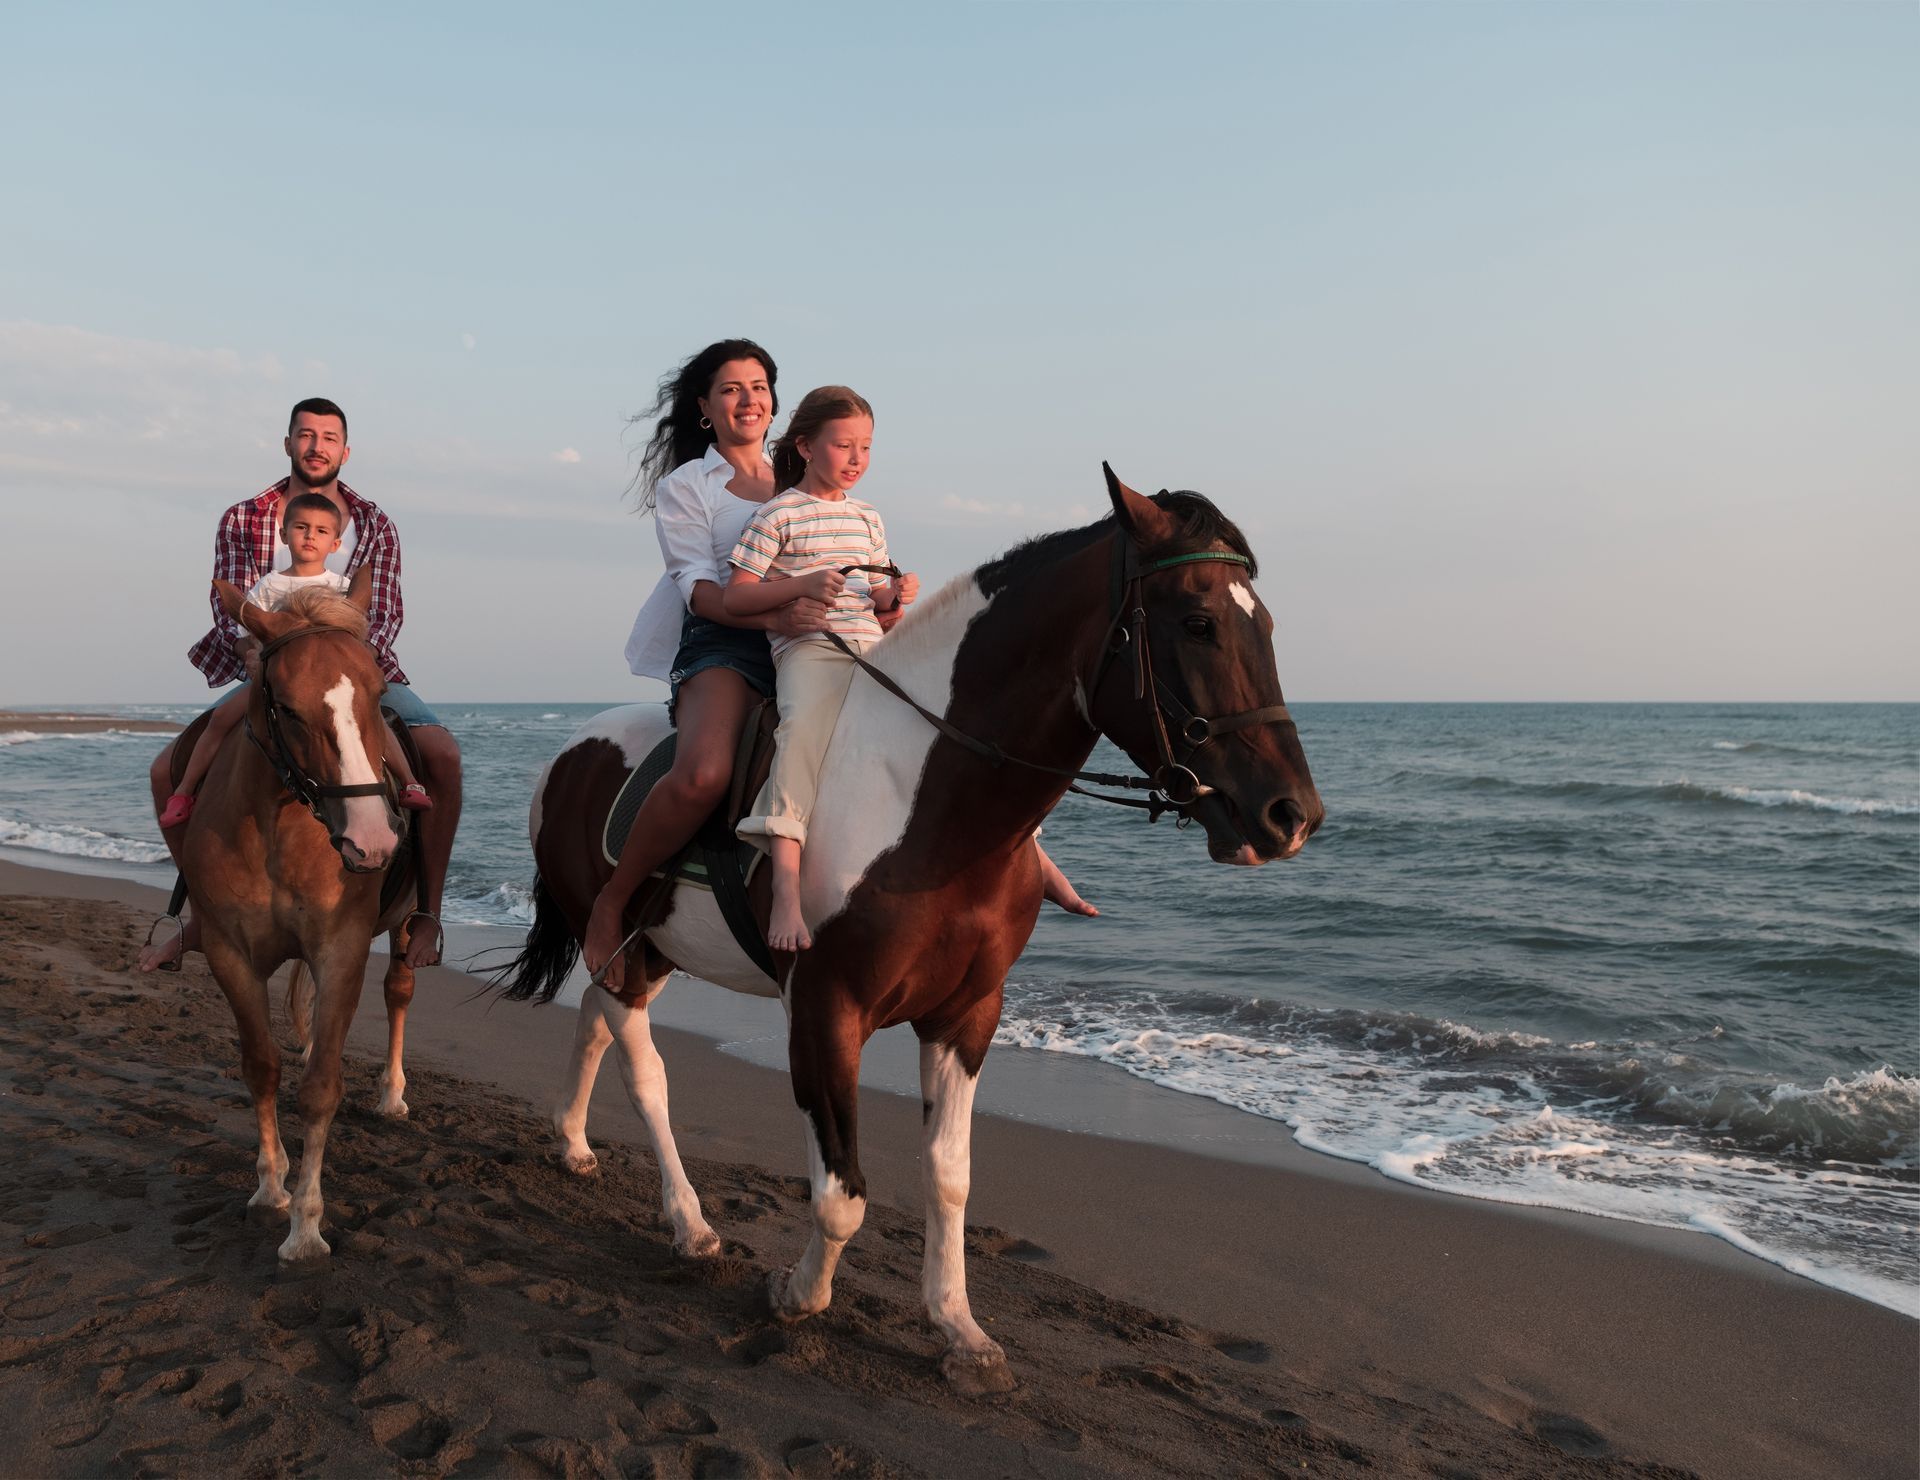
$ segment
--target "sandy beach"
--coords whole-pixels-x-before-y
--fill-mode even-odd
[[[103,713],[75,713],[52,711],[29,711],[0,709],[0,733],[67,734],[95,734],[110,731],[130,733],[172,734],[183,728],[173,721],[121,716]]]
[[[677,1262],[655,1216],[658,1180],[615,1075],[603,1074],[590,1127],[603,1169],[582,1181],[552,1165],[544,1116],[571,1036],[572,1012],[492,1003],[453,969],[424,972],[411,1024],[407,1122],[370,1114],[382,1020],[377,989],[365,994],[348,1061],[348,1099],[328,1157],[330,1268],[281,1272],[275,1228],[244,1219],[254,1143],[227,1010],[198,958],[180,977],[141,978],[126,969],[158,896],[136,884],[0,864],[0,1123],[11,1151],[0,1173],[0,1447],[8,1473],[58,1475],[199,1473],[681,1475],[1193,1474],[1907,1476],[1915,1472],[1920,1343],[1908,1318],[1801,1280],[1702,1237],[1426,1194],[1299,1149],[1228,1158],[983,1116],[976,1123],[969,1271],[974,1310],[1007,1349],[1019,1386],[1005,1396],[959,1398],[936,1375],[937,1341],[919,1313],[918,1105],[872,1089],[862,1095],[862,1152],[875,1200],[823,1317],[789,1328],[768,1317],[761,1284],[802,1247],[808,1212],[796,1120],[783,1074],[720,1053],[709,1039],[660,1028],[682,1153],[726,1251],[703,1265]]]

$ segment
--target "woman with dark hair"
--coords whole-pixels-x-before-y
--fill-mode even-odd
[[[722,603],[730,553],[750,517],[776,490],[763,446],[777,408],[777,366],[767,351],[749,339],[727,339],[702,349],[661,382],[655,404],[642,418],[656,422],[637,475],[643,511],[652,511],[666,569],[637,618],[625,652],[634,674],[667,680],[678,739],[672,768],[653,788],[635,818],[614,872],[596,899],[582,951],[590,972],[606,967],[605,986],[617,991],[623,983],[625,960],[610,960],[624,935],[623,914],[637,887],[685,845],[725,796],[741,731],[757,703],[773,694],[774,672],[766,635],[769,630],[792,637],[824,630],[826,604],[801,597],[752,616],[728,616]]]

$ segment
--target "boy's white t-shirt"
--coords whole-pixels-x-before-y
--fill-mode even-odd
[[[350,589],[350,581],[345,575],[330,569],[313,576],[297,576],[285,571],[272,572],[261,578],[247,594],[246,602],[267,611],[277,611],[282,609],[293,592],[303,588],[318,585],[343,594]]]

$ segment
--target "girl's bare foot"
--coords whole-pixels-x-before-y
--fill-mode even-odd
[[[416,910],[406,918],[408,936],[405,958],[407,966],[417,969],[440,964],[444,942],[444,932],[437,917],[425,911]],[[416,926],[415,921],[425,921],[432,927],[429,931]]]
[[[1089,917],[1099,916],[1099,910],[1080,896],[1064,874],[1042,849],[1039,855],[1043,888],[1043,897],[1066,912]]]
[[[775,951],[792,952],[811,948],[812,943],[798,901],[783,893],[776,893],[771,905],[768,938],[769,944]]]
[[[596,977],[608,992],[618,993],[624,983],[624,953],[617,959],[611,959],[619,947],[623,934],[624,902],[614,902],[604,890],[596,898],[582,946],[582,957],[591,977]]]

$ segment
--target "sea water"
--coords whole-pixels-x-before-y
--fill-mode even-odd
[[[1707,1231],[1826,1284],[1920,1315],[1920,705],[1294,705],[1329,818],[1297,860],[1253,871],[1209,864],[1201,834],[1069,797],[1047,824],[1046,846],[1104,915],[1090,922],[1047,910],[1010,979],[998,1042],[1099,1061],[1156,1084],[1285,1123],[1303,1145],[1439,1191]],[[144,798],[153,735],[45,736],[0,732],[0,846],[159,874],[163,851]],[[465,748],[467,801],[444,911],[448,921],[520,927],[530,920],[526,808],[537,772],[594,705],[436,705]],[[116,710],[184,720],[191,708]],[[1123,764],[1103,746],[1095,766]]]

